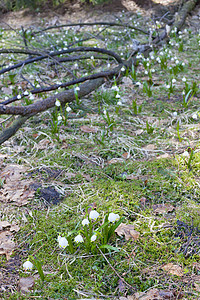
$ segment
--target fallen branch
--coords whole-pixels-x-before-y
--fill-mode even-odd
[[[58,61],[54,61],[59,63],[65,60],[71,61],[83,58],[83,55],[77,56],[71,56],[64,58],[59,58],[60,55],[65,54],[70,54],[76,52],[92,52],[107,55],[116,61],[117,67],[104,71],[100,71],[96,73],[78,78],[70,79],[65,82],[33,89],[34,90],[29,91],[33,94],[44,93],[60,88],[64,88],[78,84],[80,84],[78,94],[79,99],[87,95],[102,85],[106,79],[111,79],[122,76],[125,72],[121,70],[123,65],[126,69],[132,67],[136,62],[136,53],[143,53],[146,57],[153,47],[159,47],[159,45],[169,38],[169,33],[164,29],[152,40],[151,44],[148,43],[136,46],[137,47],[126,61],[121,58],[117,53],[103,48],[87,47],[81,47],[64,49],[57,51],[31,51],[28,49],[4,49],[0,50],[0,53],[18,53],[32,55],[36,55],[36,57],[29,58],[16,64],[3,69],[0,72],[2,74],[17,68],[23,67],[28,64],[46,59],[52,59],[53,57],[57,57]],[[37,114],[47,110],[53,107],[57,98],[63,105],[69,103],[77,99],[73,88],[61,92],[42,100],[40,100],[26,106],[8,106],[13,102],[19,100],[17,96],[4,101],[0,103],[0,114],[12,115],[19,116],[10,127],[4,129],[0,135],[0,144],[1,144],[16,133],[19,128],[31,117]],[[188,13],[194,8],[197,3],[197,0],[190,0],[185,3],[181,9],[171,29],[175,27],[180,30],[184,23]],[[96,23],[87,23],[73,24],[73,26],[90,26],[94,25],[127,26],[127,24],[121,25],[115,23],[100,22]],[[62,27],[72,26],[72,24],[66,24],[55,27],[57,28]],[[23,98],[26,94],[22,92],[19,98]],[[50,27],[43,30],[43,31],[55,28],[54,27]],[[85,59],[89,58],[88,53]],[[69,73],[74,77],[73,72]],[[40,30],[34,34],[41,32]]]

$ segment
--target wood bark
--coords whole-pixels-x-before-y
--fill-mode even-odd
[[[42,53],[39,51],[30,51],[26,46],[26,49],[4,49],[0,50],[0,53],[18,53],[23,53],[35,56],[24,61],[12,66],[0,70],[0,75],[14,69],[30,63],[65,53],[83,52],[87,53],[91,51],[98,53],[105,54],[113,58],[118,65],[118,66],[113,69],[87,76],[81,78],[64,84],[43,89],[34,90],[33,93],[48,92],[46,91],[56,89],[59,87],[66,87],[73,84],[80,83],[80,90],[78,94],[79,99],[87,95],[98,88],[104,83],[106,79],[110,78],[123,76],[124,71],[121,71],[122,65],[129,69],[136,61],[135,57],[138,52],[143,53],[146,55],[152,50],[152,47],[158,46],[162,40],[162,42],[169,38],[165,29],[160,32],[160,34],[152,41],[152,45],[147,44],[139,45],[137,49],[133,51],[131,56],[128,61],[124,61],[120,56],[112,51],[100,48],[84,47],[70,48],[70,49],[52,52]],[[53,107],[57,99],[63,104],[71,102],[76,99],[74,89],[72,89],[56,94],[47,98],[26,106],[9,106],[8,104],[18,100],[14,98],[0,103],[0,114],[12,115],[16,115],[18,116],[10,127],[3,130],[0,134],[0,144],[1,144],[14,135],[29,118],[37,114],[47,110]],[[175,21],[171,29],[176,27],[178,32],[182,28],[189,12],[191,12],[197,4],[198,0],[190,0],[186,1],[175,18]],[[79,26],[85,26],[87,25],[92,26],[93,23],[85,24],[87,23],[80,23]],[[110,24],[110,26],[116,26],[116,24]],[[142,30],[146,35],[146,31]],[[37,34],[41,31],[33,33]],[[72,27],[72,24],[68,25]]]

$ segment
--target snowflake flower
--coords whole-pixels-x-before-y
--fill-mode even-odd
[[[89,218],[93,220],[95,220],[99,217],[99,213],[95,210],[91,210],[93,211],[90,211]]]
[[[83,243],[84,242],[83,238],[80,234],[76,236],[74,240],[75,240],[76,243]]]
[[[23,265],[23,268],[26,270],[24,271],[31,270],[33,269],[33,265],[30,261],[26,261]]]
[[[82,220],[82,224],[83,226],[88,225],[89,225],[89,220],[87,218]]]
[[[55,103],[56,106],[59,107],[61,106],[61,104],[59,100],[57,99]]]
[[[64,249],[69,245],[67,239],[64,237],[58,236],[58,239],[59,247]]]
[[[119,94],[117,93],[115,97],[118,99],[121,98]]]
[[[71,111],[71,108],[68,106],[67,105],[66,111],[69,112]]]
[[[94,242],[96,240],[97,236],[95,233],[91,238],[91,242]]]
[[[108,221],[113,223],[117,220],[119,220],[120,216],[119,215],[114,213],[110,213],[108,217]]]
[[[74,88],[75,92],[80,91],[80,88],[78,87],[76,87]]]
[[[61,121],[62,120],[62,116],[60,115],[58,115],[58,121]]]

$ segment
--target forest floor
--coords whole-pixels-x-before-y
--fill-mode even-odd
[[[88,96],[69,104],[71,110],[66,114],[57,107],[30,119],[16,135],[0,146],[0,289],[1,299],[118,299],[122,300],[145,299],[200,299],[200,143],[200,102],[200,5],[187,19],[181,34],[172,33],[170,43],[150,54],[149,58],[139,57],[137,69],[131,70],[122,79],[108,82]],[[100,5],[96,8],[82,5],[80,1],[71,1],[71,4],[53,11],[31,13],[26,10],[8,13],[1,18],[1,47],[13,48],[21,43],[17,29],[23,26],[32,30],[71,22],[112,21],[128,22],[140,28],[151,26],[162,26],[162,15],[173,16],[175,7],[172,1],[139,1],[126,0]],[[100,40],[96,41],[96,35],[88,29],[92,38],[83,45],[100,45],[109,48],[123,56],[129,54],[134,38],[144,42],[144,35],[124,29],[106,27],[101,33]],[[48,79],[53,82],[65,80],[66,72],[49,68],[44,74],[44,65],[36,65],[26,69],[26,75],[35,84]],[[73,41],[84,36],[85,32],[79,29],[71,33],[63,29],[54,29],[43,38],[44,45]],[[0,77],[1,99],[13,94],[15,87],[26,84],[16,75],[16,84],[12,76]],[[110,213],[117,213],[123,221],[105,243],[105,237],[114,224],[106,224],[106,216]],[[86,65],[79,63],[77,74],[84,68],[89,73],[100,65],[91,57]],[[66,237],[74,246],[63,249],[59,247],[58,236]],[[100,213],[96,221],[89,220],[88,227],[82,225],[82,219],[89,218],[91,210]],[[28,258],[34,265],[33,270],[24,272],[23,264]],[[2,65],[16,59],[15,55],[1,58]],[[85,242],[76,244],[73,239],[80,233]],[[98,236],[94,242],[86,240],[93,235]],[[35,48],[40,46],[36,38],[32,42]],[[54,123],[58,115],[62,117],[62,122]],[[5,120],[2,115],[0,120],[2,128]]]

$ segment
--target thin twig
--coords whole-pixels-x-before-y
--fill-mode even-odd
[[[111,268],[120,279],[122,281],[126,284],[129,288],[134,289],[134,287],[125,281],[123,277],[117,272],[113,266],[112,266],[107,258],[98,246],[99,245],[96,245],[98,249],[104,258]]]

